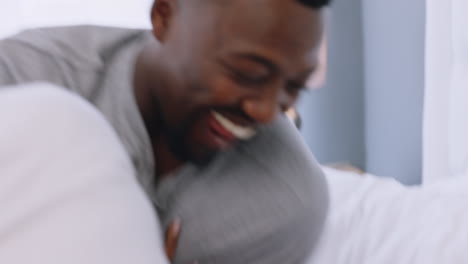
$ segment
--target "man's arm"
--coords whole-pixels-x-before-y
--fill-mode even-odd
[[[104,47],[126,32],[122,33],[96,27],[77,26],[73,27],[42,28],[25,31],[6,39],[0,40],[0,86],[13,85],[38,81],[51,83],[77,93],[86,98],[93,93],[92,89],[99,78],[103,64],[99,51]],[[108,33],[110,41],[106,38]]]
[[[14,85],[31,82],[42,81],[56,84],[67,88],[70,84],[63,72],[63,67],[67,67],[65,63],[51,54],[32,43],[22,41],[13,37],[14,38],[6,39],[0,41],[0,86]]]

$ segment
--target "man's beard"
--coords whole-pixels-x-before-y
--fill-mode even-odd
[[[185,129],[175,129],[165,128],[163,131],[164,138],[168,141],[167,142],[169,149],[175,156],[175,157],[181,161],[189,161],[193,159],[193,155],[186,145],[185,142],[186,136],[187,138],[187,133]]]
[[[190,162],[198,166],[203,166],[207,164],[212,160],[215,155],[215,153],[206,154],[202,155],[197,155],[192,148],[194,148],[197,146],[191,146],[189,142],[189,134],[193,125],[197,121],[196,115],[194,115],[181,125],[176,128],[170,126],[166,123],[162,132],[165,140],[167,140],[167,142],[169,149],[174,155],[177,159],[183,162]]]

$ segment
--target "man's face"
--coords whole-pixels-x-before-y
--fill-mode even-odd
[[[294,104],[304,84],[317,65],[322,24],[320,11],[305,7],[296,0],[234,0],[223,3],[205,3],[211,0],[195,1],[181,1],[169,21],[160,50],[165,66],[165,87],[158,87],[159,91],[155,93],[163,119],[163,130],[172,151],[181,159],[202,162],[209,160],[215,153],[228,148],[239,142],[247,140],[254,136],[259,125],[269,123],[278,115]],[[198,5],[194,2],[206,2]]]

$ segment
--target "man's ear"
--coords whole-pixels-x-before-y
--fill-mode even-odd
[[[164,42],[165,38],[166,38],[172,23],[172,20],[175,14],[177,5],[177,0],[155,0],[151,12],[151,21],[153,29],[153,34],[160,42]]]

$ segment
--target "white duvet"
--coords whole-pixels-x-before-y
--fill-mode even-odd
[[[406,187],[391,179],[382,178],[370,175],[361,175],[325,168],[331,192],[331,204],[328,222],[321,241],[312,258],[308,264],[446,264],[468,264],[468,177],[458,177],[429,186],[419,187]]]

